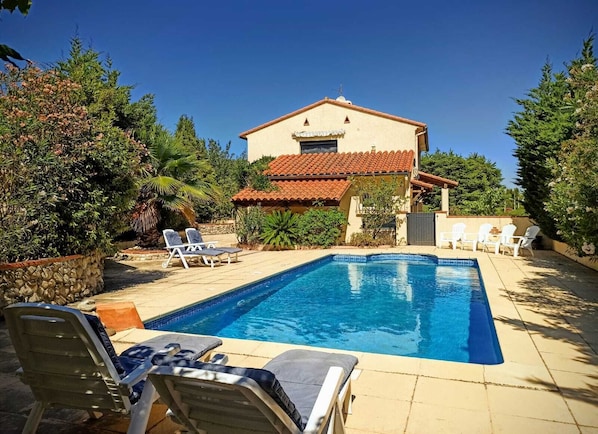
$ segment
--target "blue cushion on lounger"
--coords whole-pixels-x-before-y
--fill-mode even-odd
[[[127,370],[122,366],[110,339],[103,325],[98,317],[94,315],[84,314],[88,322],[101,342],[117,371],[121,376]]]
[[[305,425],[299,412],[273,373],[265,369],[245,368],[186,360],[174,356],[166,359],[158,358],[154,358],[152,362],[155,364],[166,364],[164,365],[192,368],[242,376],[254,380],[261,388],[265,392],[277,403],[302,431]]]
[[[85,316],[96,335],[100,340],[110,358],[120,377],[123,378],[144,362],[144,359],[139,359],[117,356],[116,352],[108,335],[103,325],[97,316],[85,314]],[[138,401],[142,393],[145,382],[145,379],[133,385],[131,393],[129,397],[132,404]]]
[[[189,336],[181,334],[166,334],[152,338],[134,346],[124,351],[120,356],[145,359],[153,356],[160,351],[172,345],[177,345],[182,349],[176,354],[180,357],[192,360],[198,359],[208,352],[222,344],[221,340],[213,337],[195,336]]]

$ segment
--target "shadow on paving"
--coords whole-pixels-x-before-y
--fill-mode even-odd
[[[136,261],[135,266],[122,262],[111,259],[106,259],[104,271],[104,293],[119,290],[141,284],[150,283],[161,279],[167,276],[171,271],[163,269],[156,269],[162,265],[156,265],[156,261]]]
[[[505,288],[508,297],[518,305],[544,317],[542,321],[522,320],[518,318],[498,317],[497,320],[514,328],[526,331],[533,335],[539,335],[550,340],[560,341],[574,348],[577,354],[571,360],[580,364],[591,366],[598,366],[598,342],[596,338],[598,330],[598,273],[581,265],[568,260],[557,254],[549,254],[539,258],[530,259],[534,268],[532,275],[517,282],[517,288]],[[587,381],[585,387],[558,387],[566,397],[598,405],[598,376],[585,373]],[[528,379],[530,382],[546,386],[552,386],[537,379]]]

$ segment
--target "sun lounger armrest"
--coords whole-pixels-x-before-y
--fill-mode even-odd
[[[339,407],[338,396],[344,372],[341,367],[331,367],[328,372],[315,403],[304,430],[304,433],[315,433],[320,432],[321,425],[327,423],[331,416],[334,417],[335,407]]]
[[[213,243],[203,242],[198,242],[196,243],[191,243],[187,244],[189,250],[194,251],[201,250],[205,248],[214,248],[214,244]]]
[[[141,381],[145,379],[149,371],[153,366],[150,360],[146,360],[136,368],[129,373],[123,378],[121,379],[120,384],[129,388]]]

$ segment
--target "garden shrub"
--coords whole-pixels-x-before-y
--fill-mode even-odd
[[[89,116],[86,108],[77,102],[78,85],[51,70],[45,71],[32,67],[21,70],[8,66],[6,71],[0,71],[0,179],[0,262],[10,262],[75,254],[87,254],[98,249],[107,252],[112,248],[112,236],[123,229],[127,213],[133,204],[137,191],[135,180],[143,147],[117,128]]]
[[[260,243],[261,239],[260,238],[264,224],[265,214],[260,206],[251,206],[253,207],[239,208],[235,214],[235,232],[239,243],[250,246],[254,246]]]
[[[341,234],[341,229],[347,220],[345,214],[336,208],[326,210],[321,208],[311,208],[298,218],[298,229],[297,234],[299,244],[309,246],[329,247],[337,243]]]
[[[356,247],[376,247],[384,245],[394,245],[395,241],[392,236],[390,232],[385,232],[379,233],[377,237],[373,238],[372,234],[368,232],[361,232],[357,233],[352,233],[349,244]]]
[[[294,246],[296,244],[298,233],[298,215],[288,210],[283,212],[279,210],[275,210],[271,214],[267,215],[264,222],[264,226],[262,231],[261,238],[265,244],[281,248],[286,248]]]

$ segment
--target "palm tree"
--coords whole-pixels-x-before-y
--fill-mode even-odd
[[[210,169],[209,162],[194,155],[183,149],[177,141],[165,129],[161,128],[153,135],[149,149],[150,165],[140,180],[139,196],[132,218],[132,226],[137,234],[138,245],[145,247],[157,245],[160,237],[159,225],[162,220],[164,212],[172,212],[180,214],[191,224],[195,221],[194,205],[197,200],[207,199],[217,193],[217,187],[200,175]]]

